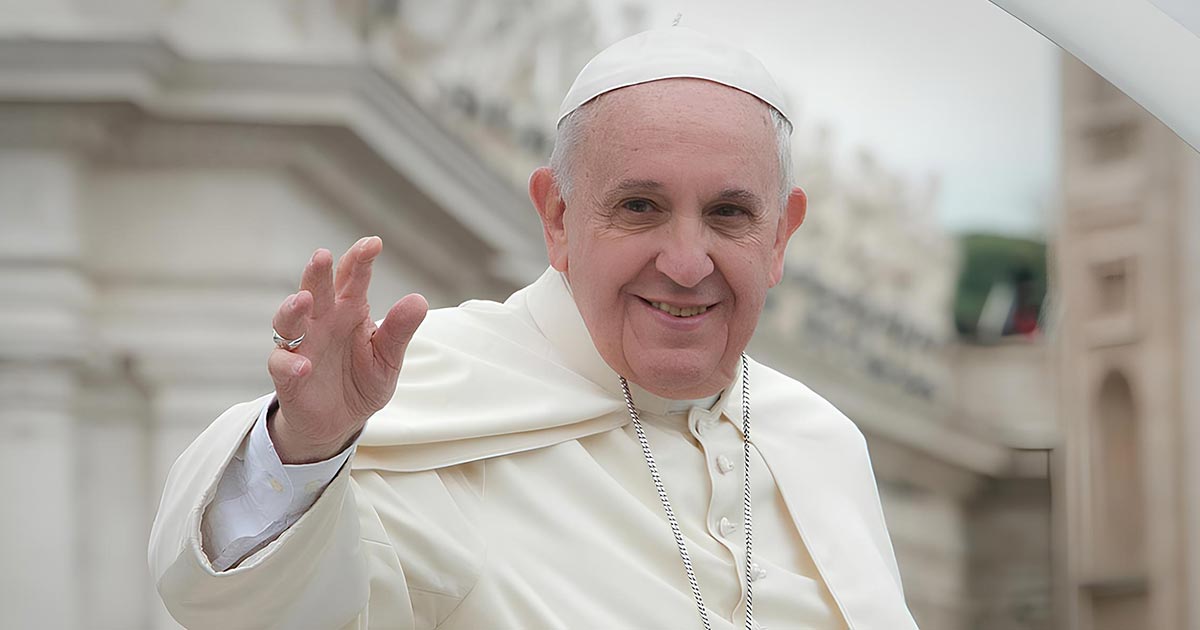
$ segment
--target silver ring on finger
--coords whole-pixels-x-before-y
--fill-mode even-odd
[[[283,337],[276,331],[272,328],[273,334],[273,339],[276,346],[281,349],[291,351],[297,349],[304,339],[305,335],[303,334],[294,339],[287,339]]]

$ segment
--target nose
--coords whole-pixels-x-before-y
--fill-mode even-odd
[[[708,249],[709,243],[700,220],[677,220],[671,222],[662,242],[655,263],[656,269],[677,284],[687,288],[693,288],[713,272],[714,265]]]

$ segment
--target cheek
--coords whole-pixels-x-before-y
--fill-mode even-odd
[[[736,300],[735,310],[738,314],[734,321],[748,324],[752,329],[764,305],[768,289],[771,285],[771,266],[772,258],[761,250],[743,250],[728,258],[728,264],[724,266],[726,279]]]
[[[619,324],[621,318],[612,316],[620,307],[622,289],[632,278],[627,265],[630,256],[613,243],[592,238],[582,238],[572,242],[568,280],[571,284],[578,304],[591,315],[589,324],[599,328],[609,328]]]
[[[588,268],[589,275],[605,284],[617,283],[622,284],[632,281],[638,272],[654,255],[653,242],[644,235],[608,235],[589,232],[574,241],[571,254],[575,268]]]

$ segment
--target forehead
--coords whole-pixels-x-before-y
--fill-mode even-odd
[[[659,179],[657,171],[687,175],[698,181],[710,181],[715,186],[734,184],[743,187],[772,183],[777,175],[778,155],[776,134],[767,105],[752,95],[720,84],[698,79],[669,79],[626,87],[606,94],[592,103],[584,131],[582,153],[588,164],[583,173],[585,179],[599,185],[628,176]]]
[[[773,131],[769,113],[769,106],[757,98],[743,91],[704,79],[674,78],[632,85],[602,95],[591,105],[595,110],[593,118],[597,128],[607,130],[649,126],[669,119],[699,128],[703,131],[736,131],[738,135],[752,140],[766,132]]]

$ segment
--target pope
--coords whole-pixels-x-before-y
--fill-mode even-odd
[[[318,250],[303,270],[300,287],[273,316],[276,345],[267,362],[276,392],[224,412],[180,457],[170,473],[150,540],[149,563],[164,604],[188,628],[912,628],[863,437],[853,424],[814,392],[744,355],[770,288],[780,282],[788,239],[806,217],[806,195],[791,183],[790,122],[781,92],[765,68],[748,53],[695,31],[676,27],[641,32],[602,51],[582,70],[563,102],[551,164],[532,172],[528,193],[541,219],[550,266],[541,278],[501,303],[477,301],[430,312],[421,295],[406,295],[375,324],[365,297],[381,239],[362,238],[334,264],[329,251]]]

